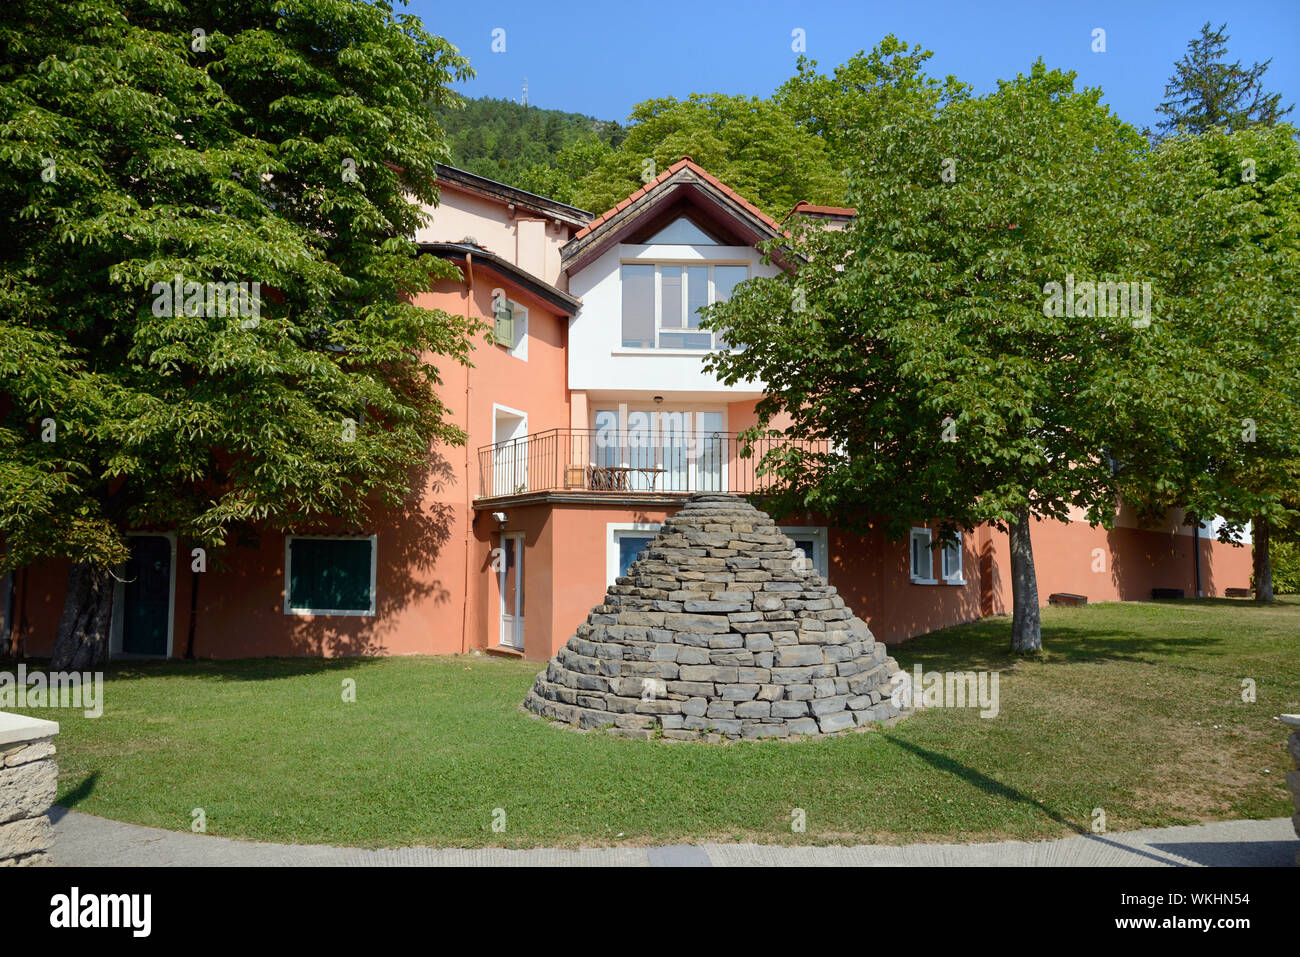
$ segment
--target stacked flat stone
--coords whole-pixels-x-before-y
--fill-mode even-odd
[[[735,495],[696,494],[664,524],[660,532],[539,675],[523,704],[541,716],[586,729],[606,728],[622,736],[712,740],[827,735],[894,720],[900,711],[890,700],[891,676],[900,669],[867,628],[765,513]]]

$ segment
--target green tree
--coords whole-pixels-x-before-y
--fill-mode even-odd
[[[1261,82],[1272,59],[1245,68],[1239,60],[1226,64],[1227,44],[1226,23],[1213,31],[1208,20],[1202,27],[1199,36],[1188,42],[1186,54],[1177,63],[1165,91],[1166,99],[1156,109],[1167,118],[1158,124],[1158,130],[1166,134],[1181,132],[1200,133],[1219,126],[1234,130],[1257,124],[1274,125],[1292,111],[1294,105],[1281,108],[1281,93],[1267,93]]]
[[[612,151],[607,142],[593,135],[573,142],[560,151],[550,162],[535,164],[521,171],[512,183],[519,188],[572,205],[578,202],[578,185],[582,178],[588,175],[610,156]]]
[[[970,89],[951,76],[942,81],[924,74],[924,65],[934,54],[918,45],[910,46],[890,33],[869,54],[861,51],[827,75],[817,72],[817,61],[799,57],[796,74],[778,89],[773,99],[801,127],[825,142],[837,170],[851,171],[859,158],[859,142],[867,128],[895,126],[904,115],[927,115],[943,103],[968,95]]]
[[[1295,538],[1278,539],[1274,544],[1273,561],[1273,574],[1276,591],[1280,594],[1300,594],[1300,545]]]
[[[1146,162],[1145,212],[1135,211],[1129,227],[1143,242],[1141,273],[1153,283],[1167,307],[1164,319],[1143,332],[1129,362],[1114,372],[1131,399],[1115,410],[1118,429],[1113,454],[1125,464],[1121,477],[1127,499],[1149,512],[1180,506],[1195,516],[1221,515],[1229,521],[1220,532],[1225,539],[1252,523],[1256,598],[1272,601],[1270,546],[1271,533],[1293,534],[1300,520],[1300,145],[1286,124],[1275,127],[1255,126],[1230,133],[1220,126],[1198,135],[1167,138]]]
[[[466,99],[457,97],[451,101],[431,104],[432,113],[446,132],[451,155],[450,164],[465,170],[566,202],[573,186],[558,171],[573,173],[573,157],[565,155],[569,150],[581,154],[584,145],[595,140],[607,147],[618,144],[625,133],[618,123],[604,122],[586,115],[523,105],[507,99],[487,98]],[[555,183],[560,192],[549,192],[535,188],[540,183]],[[588,173],[589,168],[581,168],[577,175]]]
[[[792,442],[764,460],[782,487],[773,507],[825,510],[852,527],[880,520],[887,535],[900,540],[917,520],[939,519],[941,538],[988,521],[1009,529],[1012,561],[1013,650],[1032,651],[1042,647],[1030,518],[1066,519],[1073,505],[1098,524],[1114,520],[1115,476],[1102,454],[1106,405],[1112,398],[1107,369],[1134,334],[1129,319],[1101,318],[1045,303],[1046,283],[1113,277],[1124,264],[1123,212],[1138,183],[1136,167],[1144,139],[1100,105],[1100,90],[1075,91],[1074,76],[1038,64],[989,96],[956,99],[937,112],[901,110],[894,124],[860,121],[862,162],[851,184],[850,199],[859,216],[843,231],[808,229],[796,235],[782,276],[745,282],[729,302],[712,308],[710,320],[738,350],[714,355],[708,363],[728,384],[750,378],[766,384],[758,409],[760,425],[788,414]]]
[[[454,48],[381,0],[247,0],[241,3],[87,0],[52,11],[42,0],[13,0],[0,10],[0,42],[7,52],[0,76],[0,207],[8,227],[0,253],[0,520],[6,569],[56,555],[73,561],[53,667],[82,668],[105,660],[112,566],[126,558],[126,529],[171,528],[197,546],[220,547],[235,530],[256,526],[295,528],[331,517],[358,526],[376,501],[400,504],[432,443],[463,441],[436,395],[438,375],[426,355],[467,362],[469,328],[456,316],[417,308],[405,298],[455,269],[417,253],[411,238],[436,194],[433,166],[447,156],[441,133],[426,106],[469,70]],[[251,315],[252,289],[239,316],[200,294],[169,304],[162,293],[176,278],[194,283],[260,282],[260,314]]]
[[[644,185],[646,181],[685,155],[774,217],[781,218],[800,200],[834,205],[843,202],[844,182],[834,169],[824,144],[814,135],[799,128],[792,118],[769,99],[719,94],[693,94],[684,102],[672,97],[639,102],[630,115],[626,139],[580,182],[574,194],[578,205],[594,211],[605,211]]]

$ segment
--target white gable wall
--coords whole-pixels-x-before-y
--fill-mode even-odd
[[[569,278],[569,292],[584,303],[576,316],[570,319],[568,350],[569,387],[574,390],[716,393],[721,400],[733,401],[744,398],[758,398],[762,393],[761,385],[751,382],[725,387],[703,369],[702,360],[707,353],[700,350],[626,349],[622,345],[622,295],[619,269],[624,262],[749,263],[751,277],[778,275],[778,267],[762,264],[759,253],[749,246],[618,244]]]

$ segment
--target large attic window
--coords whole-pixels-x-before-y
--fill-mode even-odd
[[[645,242],[650,245],[663,244],[688,245],[717,245],[716,240],[709,236],[689,219],[683,216],[675,220],[660,230]]]

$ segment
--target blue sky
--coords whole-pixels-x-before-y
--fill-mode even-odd
[[[890,33],[933,50],[929,72],[941,76],[951,73],[983,92],[995,87],[997,80],[1026,70],[1041,55],[1048,66],[1077,71],[1081,85],[1101,87],[1114,111],[1137,126],[1152,125],[1173,65],[1205,20],[1228,24],[1230,58],[1247,64],[1272,58],[1266,86],[1283,94],[1285,104],[1300,102],[1300,0],[1247,0],[1235,3],[1186,0],[1068,3],[1051,0],[995,0],[987,4],[926,0],[791,3],[787,2],[605,3],[437,3],[432,0],[412,0],[405,9],[420,16],[430,30],[451,40],[471,61],[478,76],[460,88],[466,95],[518,98],[526,76],[530,103],[624,122],[633,104],[648,98],[708,91],[767,96],[794,71],[791,31],[804,30],[808,54],[826,71]],[[1092,30],[1106,30],[1106,53],[1092,52]],[[505,53],[492,53],[492,35],[495,28],[505,29]],[[1300,124],[1300,106],[1289,118]]]

